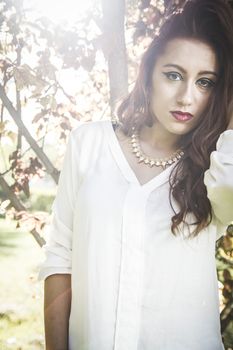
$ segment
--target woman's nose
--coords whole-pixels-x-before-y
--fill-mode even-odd
[[[177,94],[177,101],[178,105],[183,106],[189,106],[192,104],[193,100],[193,90],[191,84],[187,83],[184,83],[180,88]]]

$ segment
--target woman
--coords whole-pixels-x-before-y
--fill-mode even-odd
[[[47,259],[41,269],[40,278],[45,279],[45,329],[47,350],[202,350],[223,350],[220,330],[217,280],[215,262],[215,242],[233,218],[233,102],[233,16],[231,8],[223,1],[202,1],[186,2],[182,13],[175,14],[166,20],[142,59],[139,75],[134,88],[118,109],[119,122],[114,129],[110,121],[93,122],[81,125],[71,132],[53,210],[50,240],[46,248]]]

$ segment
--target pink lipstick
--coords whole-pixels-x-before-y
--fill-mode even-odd
[[[183,122],[188,121],[193,118],[193,115],[190,113],[184,112],[186,113],[179,111],[172,111],[170,112],[176,120],[181,121]]]

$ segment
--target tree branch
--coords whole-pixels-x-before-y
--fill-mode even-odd
[[[42,147],[39,147],[37,143],[31,135],[21,119],[18,116],[18,114],[11,102],[7,96],[4,89],[2,85],[0,85],[0,97],[5,107],[6,108],[18,127],[19,130],[25,138],[33,150],[44,165],[46,169],[46,172],[51,175],[51,176],[57,185],[59,177],[59,172],[53,165],[41,148]]]
[[[0,186],[1,186],[3,191],[6,195],[9,200],[10,200],[12,205],[16,210],[18,212],[22,211],[26,211],[26,208],[11,189],[5,180],[1,175],[0,177]],[[42,238],[38,232],[37,232],[35,228],[30,231],[30,232],[41,248],[45,243],[46,243],[43,237]]]

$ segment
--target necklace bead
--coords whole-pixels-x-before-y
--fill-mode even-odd
[[[184,154],[184,152],[180,149],[175,152],[169,157],[167,157],[163,159],[155,159],[145,155],[141,148],[140,142],[139,141],[139,137],[138,133],[134,131],[134,132],[131,136],[131,140],[132,152],[137,158],[138,159],[138,163],[142,163],[151,167],[151,168],[155,166],[160,167],[164,169],[168,166],[171,165],[182,158]]]

